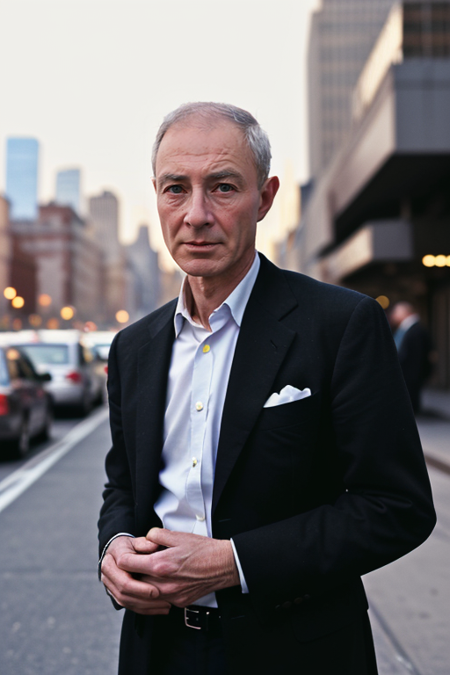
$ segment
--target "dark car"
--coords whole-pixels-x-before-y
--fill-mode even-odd
[[[16,347],[0,347],[0,456],[6,454],[7,449],[12,447],[18,455],[23,456],[28,452],[31,438],[35,436],[39,436],[44,439],[49,437],[52,421],[52,400],[44,388],[44,382],[48,382],[52,378],[48,373],[42,374],[37,373],[28,357]]]

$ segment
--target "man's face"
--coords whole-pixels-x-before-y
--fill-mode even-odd
[[[156,159],[155,183],[158,210],[165,242],[173,258],[186,274],[193,276],[222,278],[225,282],[240,278],[250,265],[254,256],[257,221],[262,219],[270,207],[276,192],[268,199],[266,193],[268,187],[258,188],[256,170],[251,153],[240,129],[230,122],[220,120],[212,122],[210,126],[198,122],[194,119],[171,126],[163,138]]]

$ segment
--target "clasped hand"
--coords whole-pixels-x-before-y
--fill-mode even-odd
[[[152,528],[145,537],[134,538],[125,536],[118,537],[111,543],[103,560],[101,580],[118,604],[137,613],[146,615],[167,614],[171,605],[185,607],[211,592],[239,584],[239,578],[230,541],[213,539],[198,535],[171,531],[159,528]]]

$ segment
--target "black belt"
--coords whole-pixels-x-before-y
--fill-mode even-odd
[[[183,612],[183,617],[178,617],[183,621],[185,626],[194,630],[211,631],[221,628],[221,618],[219,609],[202,606],[197,606],[193,605],[183,609],[172,607],[169,614],[175,617]]]

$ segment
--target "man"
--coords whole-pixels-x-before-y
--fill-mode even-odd
[[[390,311],[389,320],[394,333],[394,340],[397,347],[399,360],[415,414],[419,413],[421,406],[421,390],[431,373],[432,361],[432,350],[430,337],[427,330],[420,324],[420,318],[412,304],[407,302],[397,302]]]
[[[165,244],[186,275],[179,298],[119,333],[112,345],[109,366],[109,392],[112,444],[106,463],[108,478],[100,520],[101,578],[116,607],[126,607],[121,643],[120,674],[232,674],[372,675],[377,672],[364,592],[360,576],[408,552],[429,536],[435,521],[427,475],[415,424],[387,322],[379,305],[367,297],[279,269],[254,251],[256,227],[270,209],[279,185],[277,177],[269,177],[270,147],[266,136],[250,113],[232,106],[200,103],[183,106],[165,118],[154,145],[154,183]]]

